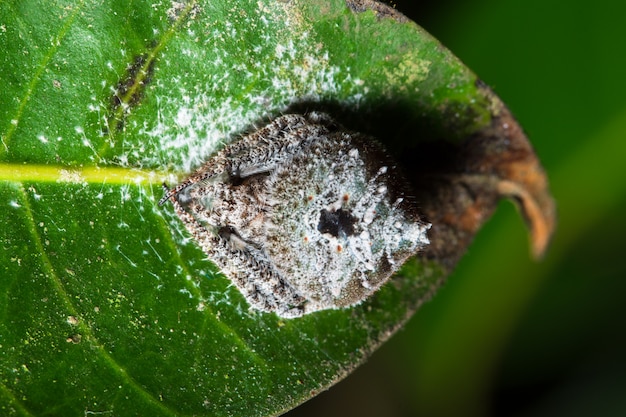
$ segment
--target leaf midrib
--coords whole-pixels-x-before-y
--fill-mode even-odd
[[[95,183],[100,184],[105,183],[119,185],[126,185],[130,183],[146,186],[162,184],[166,180],[171,179],[172,174],[163,171],[145,170],[128,167],[110,166],[71,166],[36,164],[20,163],[0,163],[0,181],[16,182],[49,183]]]

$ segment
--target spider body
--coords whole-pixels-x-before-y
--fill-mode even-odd
[[[167,191],[160,204],[170,201],[192,237],[241,292],[252,308],[290,318],[326,309],[347,307],[360,303],[374,293],[407,259],[429,243],[426,233],[430,225],[420,220],[415,203],[408,198],[408,185],[382,147],[369,137],[343,130],[325,114],[313,113],[307,115],[285,115],[223,149],[179,185]]]

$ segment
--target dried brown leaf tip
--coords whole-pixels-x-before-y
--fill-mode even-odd
[[[541,257],[545,252],[555,227],[556,216],[555,204],[550,192],[546,175],[530,143],[519,125],[508,110],[485,86],[484,91],[494,103],[491,124],[463,141],[460,145],[448,148],[434,159],[428,170],[417,173],[412,178],[416,184],[420,205],[427,217],[434,224],[430,233],[431,243],[424,254],[452,267],[463,253],[480,227],[492,214],[500,198],[509,198],[516,202],[529,227],[531,240],[531,251],[536,258]]]

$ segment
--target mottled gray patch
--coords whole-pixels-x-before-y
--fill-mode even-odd
[[[421,220],[414,203],[406,196],[407,184],[381,146],[370,138],[354,132],[347,132],[322,113],[285,115],[223,149],[183,182],[166,193],[159,203],[172,202],[178,215],[197,243],[232,281],[253,308],[290,319],[320,310],[347,307],[360,303],[371,295],[412,255],[429,243],[426,233],[430,226]]]

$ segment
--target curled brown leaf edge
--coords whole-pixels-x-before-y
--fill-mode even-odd
[[[433,225],[430,234],[431,243],[422,256],[431,259],[437,259],[451,269],[463,254],[477,232],[493,213],[499,201],[504,198],[510,199],[517,205],[529,228],[531,252],[538,260],[545,253],[554,230],[556,221],[555,203],[550,193],[547,176],[523,130],[503,103],[486,86],[481,86],[481,91],[490,98],[492,103],[492,118],[490,124],[462,141],[452,152],[446,155],[446,161],[431,171],[418,173],[411,178],[416,186],[418,200],[424,213]]]

